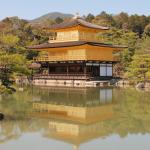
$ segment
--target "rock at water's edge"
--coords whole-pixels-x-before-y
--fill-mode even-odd
[[[0,121],[4,119],[4,114],[2,113],[0,113]]]
[[[141,88],[139,89],[145,88],[145,84],[143,83],[138,83],[136,86],[136,88]]]

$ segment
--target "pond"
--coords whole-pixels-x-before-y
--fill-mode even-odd
[[[99,149],[108,150],[114,150],[118,149],[125,150],[149,150],[150,148],[150,92],[138,91],[134,89],[130,88],[125,89],[121,88],[61,88],[55,87],[51,88],[33,87],[25,87],[23,91],[17,91],[14,95],[0,96],[0,111],[5,114],[5,120],[0,122],[0,150],[50,150],[48,149],[57,150],[101,150]]]

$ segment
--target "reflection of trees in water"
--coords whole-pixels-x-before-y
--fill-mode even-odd
[[[36,132],[42,130],[44,127],[44,129],[48,129],[48,124],[46,119],[46,121],[42,120],[36,120],[32,119],[32,120],[27,119],[25,120],[17,120],[19,121],[11,120],[6,120],[2,122],[0,122],[0,143],[6,142],[13,139],[14,140],[19,138],[23,133]]]
[[[18,139],[21,135],[24,130],[25,125],[24,127],[22,123],[23,122],[9,121],[3,121],[5,122],[1,122],[0,125],[0,143],[6,142],[6,141],[14,139]]]
[[[2,98],[4,99],[0,102],[1,113],[2,111],[5,115],[5,119],[8,120],[6,119],[13,120],[18,120],[28,118],[28,113],[29,115],[31,111],[32,113],[32,104],[29,102],[27,101],[31,98],[30,97],[26,92],[18,92],[12,95],[8,95]]]
[[[150,94],[145,92],[137,92],[136,90],[132,89],[125,89],[127,90],[121,89],[114,91],[115,95],[114,96],[115,99],[118,99],[118,105],[114,107],[115,115],[116,113],[119,117],[114,120],[111,121],[111,126],[114,127],[114,132],[118,133],[121,137],[125,137],[128,133],[149,133],[150,129],[150,103],[149,98],[150,100]]]
[[[90,101],[99,101],[100,93],[99,87],[95,89],[83,90],[83,94],[81,90],[75,91],[77,90],[59,90],[57,95],[56,89],[52,90],[44,90],[36,89],[32,90],[28,89],[27,91],[17,93],[13,95],[5,97],[0,103],[0,107],[9,117],[5,121],[0,123],[0,142],[7,141],[11,139],[16,139],[20,137],[22,133],[31,132],[41,131],[42,135],[52,139],[51,135],[44,135],[49,132],[48,125],[49,120],[45,119],[39,120],[41,119],[32,119],[29,115],[32,111],[32,104],[30,101],[34,96],[40,98],[43,102],[43,103],[51,101],[56,101],[56,103],[61,103],[61,99],[63,104],[70,103],[69,99],[71,99],[71,104],[84,106]],[[96,137],[105,137],[115,133],[123,137],[124,137],[130,133],[133,134],[141,133],[145,134],[146,133],[150,133],[150,94],[145,92],[138,92],[133,89],[113,89],[113,103],[115,100],[115,105],[113,105],[114,118],[95,123],[96,124],[85,125],[86,130],[90,132],[94,132],[97,130],[103,131],[103,133],[99,133]],[[30,119],[24,119],[28,117]],[[95,102],[94,105],[98,104]],[[90,129],[93,128],[93,131]]]

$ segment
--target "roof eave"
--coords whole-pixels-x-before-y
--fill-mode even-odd
[[[68,44],[64,43],[66,44],[62,43],[59,43],[60,45],[52,46],[48,45],[42,45],[28,46],[27,48],[31,49],[35,49],[40,50],[48,48],[57,48],[72,47],[86,45],[94,46],[101,47],[106,47],[119,49],[123,49],[128,48],[127,46],[123,46],[113,45],[103,43],[99,43],[87,42],[83,41],[80,43],[71,43],[73,44],[68,43],[70,44],[66,43]],[[60,44],[64,44],[65,45],[62,45]]]

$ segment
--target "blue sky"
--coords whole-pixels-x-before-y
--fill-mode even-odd
[[[150,15],[150,0],[2,0],[0,4],[0,19],[2,19],[6,17],[15,16],[19,16],[20,18],[29,19],[33,19],[40,16],[50,12],[58,12],[71,13],[75,14],[77,12],[81,13],[79,14],[81,15],[91,13],[95,14],[95,15],[100,13],[101,11],[105,11],[114,14],[118,13],[122,11],[128,12],[130,14],[136,14],[134,13],[141,14]]]

